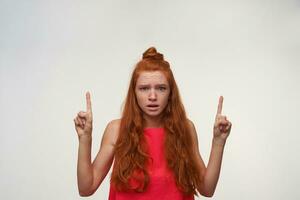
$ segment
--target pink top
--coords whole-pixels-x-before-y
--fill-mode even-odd
[[[152,199],[167,200],[171,199],[174,200],[194,200],[194,195],[186,196],[177,188],[173,174],[167,167],[167,164],[163,153],[164,137],[164,128],[145,128],[144,130],[145,138],[148,144],[149,148],[149,154],[153,159],[153,163],[149,164],[148,170],[150,178],[149,184],[145,192],[141,193],[134,192],[117,192],[112,185],[110,187],[109,200],[154,200]]]

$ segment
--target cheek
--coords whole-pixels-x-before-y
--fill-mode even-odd
[[[139,104],[140,100],[140,96],[139,96],[138,92],[135,91],[135,98],[137,103]]]
[[[143,95],[139,94],[141,93],[136,93],[136,99],[139,106],[142,106],[144,101],[144,99]]]
[[[163,104],[165,107],[168,103],[169,95],[165,95],[163,99]]]

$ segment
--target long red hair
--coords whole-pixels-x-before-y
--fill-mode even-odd
[[[186,194],[197,194],[196,189],[199,193],[199,187],[202,181],[201,172],[202,169],[197,165],[196,158],[196,153],[193,149],[189,123],[180,96],[178,88],[168,62],[163,59],[163,55],[157,52],[155,48],[151,47],[144,52],[142,60],[137,63],[133,72],[130,83],[122,115],[119,132],[119,136],[115,148],[115,156],[114,165],[111,177],[111,182],[115,187],[117,191],[124,191],[133,190],[137,192],[141,192],[145,191],[149,183],[149,173],[145,167],[151,158],[147,153],[147,145],[143,134],[144,122],[142,112],[138,105],[135,94],[135,89],[138,77],[143,71],[162,71],[168,81],[170,89],[169,101],[163,112],[162,122],[166,133],[164,147],[165,156],[169,169],[173,171],[177,186],[180,190]],[[130,184],[131,179],[140,184],[137,188],[132,188]]]

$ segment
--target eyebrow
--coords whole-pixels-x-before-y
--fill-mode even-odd
[[[150,86],[150,84],[139,84],[141,85],[137,85],[140,87]],[[167,84],[157,84],[154,86],[162,86],[167,87]]]

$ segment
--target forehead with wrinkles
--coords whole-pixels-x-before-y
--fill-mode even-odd
[[[148,84],[168,84],[168,82],[165,76],[162,72],[158,71],[154,71],[150,72],[142,72],[139,76],[137,80],[137,85],[143,84],[141,85]]]

